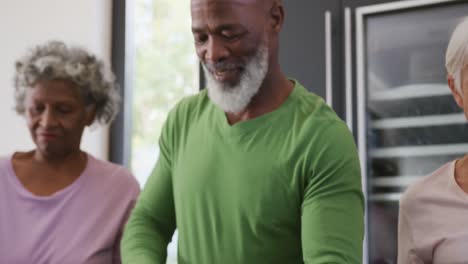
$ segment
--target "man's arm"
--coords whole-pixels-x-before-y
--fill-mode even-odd
[[[309,173],[305,186],[302,208],[302,244],[304,263],[316,264],[327,263],[350,263],[354,264],[362,263],[362,250],[364,231],[364,201],[362,191],[359,161],[353,139],[346,126],[340,122],[333,122],[313,140],[307,159],[309,163]]]
[[[171,157],[169,147],[169,136],[172,132],[167,130],[167,123],[161,135],[160,144],[160,156],[155,168],[148,180],[131,214],[128,222],[125,227],[124,233],[121,245],[122,263],[149,264],[165,264],[167,256],[167,246],[171,239],[176,227],[174,201],[173,199]]]

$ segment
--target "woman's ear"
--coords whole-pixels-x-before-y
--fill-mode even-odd
[[[456,87],[455,85],[455,81],[454,76],[450,75],[448,75],[447,78],[448,84],[450,88],[452,94],[458,106],[463,109],[464,107],[463,97],[460,92]]]
[[[86,126],[90,126],[94,122],[96,114],[96,106],[93,104],[91,104],[85,107],[85,122]]]

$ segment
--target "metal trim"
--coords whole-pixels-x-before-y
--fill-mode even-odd
[[[364,35],[363,30],[363,16],[356,14],[356,44],[357,80],[357,122],[358,126],[357,131],[358,147],[358,151],[360,159],[361,173],[362,188],[365,200],[368,201],[367,186],[367,168],[366,164],[367,159],[366,146],[366,124],[365,103],[366,103],[364,83],[364,46],[363,41]],[[363,263],[368,263],[369,259],[368,252],[369,230],[367,229],[368,225],[368,206],[366,201],[365,208],[365,227],[366,227],[363,244]]]
[[[384,12],[405,9],[416,7],[420,7],[437,4],[454,2],[461,1],[459,0],[411,0],[407,1],[400,1],[380,4],[365,6],[356,8],[356,14],[362,15],[379,13]]]
[[[344,24],[345,32],[345,83],[346,105],[346,122],[351,132],[353,133],[353,104],[352,69],[352,53],[351,20],[351,9],[346,6],[344,15],[345,17],[345,26]]]
[[[324,14],[325,20],[325,70],[326,90],[325,99],[327,104],[331,107],[333,107],[333,99],[332,66],[332,29],[331,16],[331,12],[327,10]]]
[[[369,197],[370,201],[377,202],[399,202],[403,194],[401,193],[384,193],[380,194],[374,194]]]

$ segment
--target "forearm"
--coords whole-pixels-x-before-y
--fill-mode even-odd
[[[144,212],[142,208],[137,207],[133,212],[125,228],[125,230],[121,245],[122,263],[151,264],[163,264],[166,262],[167,252],[167,246],[172,236],[174,229]]]
[[[140,195],[125,227],[121,247],[123,263],[129,263],[144,264],[148,263],[165,264],[167,252],[167,246],[176,228],[171,176],[164,155],[159,161]]]

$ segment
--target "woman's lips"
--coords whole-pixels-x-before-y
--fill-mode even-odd
[[[41,138],[48,141],[56,139],[58,136],[57,134],[53,133],[40,133],[38,134],[39,138]]]

